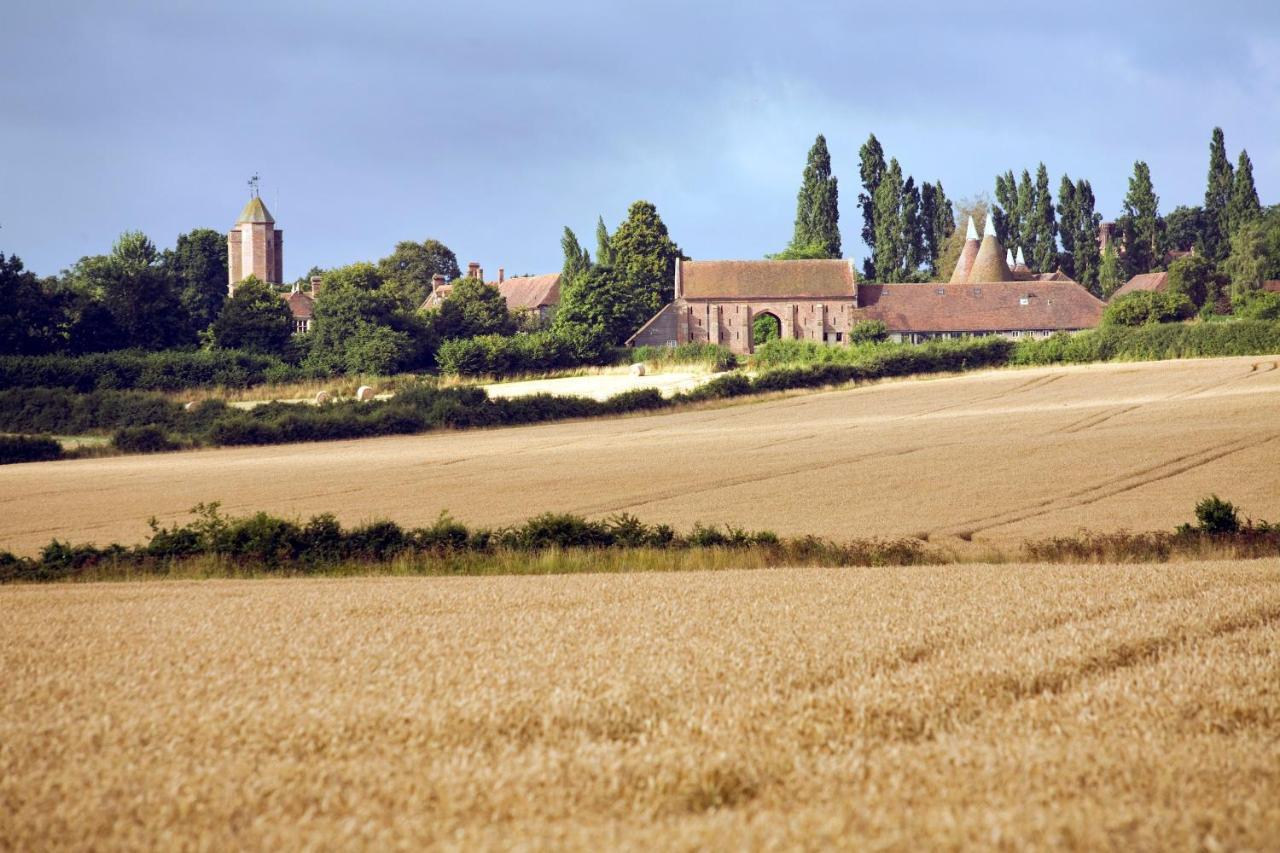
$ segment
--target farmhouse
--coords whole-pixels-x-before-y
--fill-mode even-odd
[[[840,344],[850,343],[850,333],[860,321],[883,321],[892,340],[900,342],[994,334],[1009,337],[1044,337],[1057,332],[1093,328],[1100,320],[1104,304],[1062,273],[1034,274],[1024,264],[1011,264],[989,218],[981,241],[970,219],[966,243],[948,284],[905,283],[859,284],[852,262],[844,260],[754,261],[678,261],[674,273],[674,297],[628,341],[629,345],[674,345],[689,342],[720,344],[739,354],[754,351],[754,330],[763,316],[781,338]]]
[[[506,301],[508,310],[514,313],[530,313],[545,322],[551,319],[560,301],[560,273],[505,278],[505,269],[499,268],[497,281],[486,282],[497,288]],[[439,307],[452,291],[452,285],[448,283],[443,275],[433,276],[431,292],[424,301],[419,310],[427,310]],[[467,278],[484,280],[483,270],[478,262],[469,262]]]

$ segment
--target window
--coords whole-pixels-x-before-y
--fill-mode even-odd
[[[844,341],[843,340],[843,332],[835,332],[835,339],[837,343]]]
[[[975,287],[971,289],[971,294],[976,297],[981,296],[982,292],[981,287]]]
[[[1022,296],[1019,301],[1020,305],[1025,306],[1029,305],[1030,299],[1028,296]]]
[[[939,287],[935,289],[935,294],[941,296],[945,295],[945,288]]]

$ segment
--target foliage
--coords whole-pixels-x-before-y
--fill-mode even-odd
[[[1233,179],[1231,196],[1227,212],[1230,233],[1234,235],[1240,228],[1261,218],[1262,209],[1254,181],[1252,163],[1246,150],[1242,149]]]
[[[470,338],[449,339],[442,342],[436,355],[438,367],[443,374],[466,376],[492,376],[549,371],[577,366],[581,363],[574,348],[568,340],[550,331],[512,335],[482,335]]]
[[[1013,172],[1010,170],[995,177],[995,200],[990,210],[998,240],[1007,247],[1013,248],[1022,245],[1020,213],[1018,197],[1018,184]]]
[[[797,198],[797,210],[793,235],[788,250],[820,248],[823,258],[841,258],[841,237],[839,229],[838,188],[837,179],[832,174],[830,157],[825,138],[819,134],[809,152]]]
[[[95,349],[111,349],[121,345],[157,350],[195,343],[196,337],[182,308],[173,276],[160,262],[160,255],[149,239],[139,232],[124,232],[117,241],[110,255],[82,259],[67,275],[67,285],[82,297],[82,321],[86,310],[94,325],[92,329],[71,329],[72,344]]]
[[[940,274],[939,258],[950,235],[956,230],[957,224],[951,201],[946,196],[942,182],[931,183],[925,182],[921,187],[921,209],[920,216],[923,233],[925,255],[931,275],[936,276]]]
[[[57,294],[48,292],[35,274],[25,270],[22,262],[17,256],[0,254],[0,355],[39,355],[55,351],[62,345],[61,326],[65,311],[63,299]]]
[[[1233,305],[1233,314],[1237,317],[1244,319],[1267,321],[1280,321],[1280,293],[1265,291],[1253,291],[1244,295]]]
[[[652,315],[651,302],[652,291],[647,293],[634,285],[634,281],[621,268],[598,265],[578,275],[561,289],[561,300],[553,324],[553,330],[571,342],[582,361],[591,362],[598,360],[608,349],[623,343]]]
[[[1072,334],[1062,333],[1046,339],[1019,341],[1009,362],[1015,365],[1081,363],[1120,360],[1124,361],[1273,354],[1280,353],[1280,323],[1248,320],[1219,323],[1186,323],[1154,324],[1132,327],[1113,324]]]
[[[875,224],[875,238],[872,258],[875,281],[890,282],[898,281],[907,272],[904,268],[906,248],[903,244],[905,226],[902,207],[903,178],[901,168],[897,160],[893,158],[881,177],[875,196],[874,218]]]
[[[144,426],[126,427],[117,431],[112,438],[112,443],[115,448],[125,453],[152,453],[170,451],[178,448],[178,444],[172,441],[164,430],[157,426],[151,425]]]
[[[286,302],[272,287],[253,276],[249,276],[238,283],[233,296],[225,301],[211,328],[211,338],[216,347],[268,353],[279,355],[284,353],[293,332],[292,314]]]
[[[955,203],[956,211],[955,226],[950,232],[942,246],[935,263],[937,270],[932,280],[945,282],[949,280],[957,264],[965,243],[968,218],[973,218],[975,225],[984,222],[991,209],[990,200],[985,196],[980,195],[974,198],[960,200]]]
[[[611,238],[602,216],[599,215],[596,230],[597,250],[596,259],[596,263],[604,265],[612,265],[614,261],[613,253],[611,245]]]
[[[1195,507],[1195,513],[1200,530],[1211,535],[1232,534],[1238,532],[1241,526],[1236,507],[1231,503],[1220,498],[1215,494],[1201,500]]]
[[[636,305],[634,325],[618,338],[624,340],[664,305],[673,299],[674,265],[681,256],[680,250],[670,238],[666,227],[653,204],[646,201],[636,201],[630,206],[627,217],[619,226],[610,239],[610,247],[614,261],[614,268],[620,272],[630,293],[622,299],[623,306],[612,313],[632,314],[632,305]]]
[[[1142,161],[1136,161],[1124,202],[1125,216],[1121,219],[1125,249],[1123,263],[1129,276],[1150,272],[1163,264],[1165,254],[1163,229],[1158,210],[1159,199],[1154,190],[1148,165]]]
[[[467,338],[485,335],[509,335],[515,331],[515,321],[508,309],[506,301],[497,287],[486,283],[478,278],[462,278],[455,281],[448,296],[440,307],[439,315],[435,322],[436,333],[443,339]]]
[[[0,432],[36,434],[42,433],[76,435],[138,426],[153,425],[176,429],[187,416],[181,405],[160,394],[137,391],[91,391],[83,393],[64,388],[0,389]],[[225,408],[225,404],[209,402],[201,406]]]
[[[1269,210],[1263,219],[1243,224],[1230,240],[1230,253],[1223,267],[1223,271],[1230,280],[1232,299],[1238,299],[1261,286],[1262,281],[1280,278],[1280,206]]]
[[[1233,170],[1226,154],[1224,136],[1221,128],[1214,127],[1210,145],[1210,158],[1203,212],[1203,254],[1212,261],[1219,262],[1225,259],[1230,249],[1230,206],[1233,187]]]
[[[752,324],[752,346],[759,346],[774,340],[778,340],[781,336],[781,324],[777,317],[769,313],[760,313],[753,317]]]
[[[398,242],[391,254],[378,261],[377,269],[387,291],[395,297],[402,307],[411,310],[419,308],[430,293],[433,277],[438,274],[450,281],[459,278],[461,274],[455,253],[440,241],[428,238],[420,243],[411,240]]]
[[[1198,309],[1215,302],[1221,283],[1215,265],[1202,255],[1189,255],[1173,262],[1168,269],[1167,293],[1182,294]]]
[[[737,363],[737,357],[727,347],[706,343],[689,342],[673,346],[644,346],[627,348],[624,352],[631,363],[643,363],[658,368],[677,365],[702,365],[712,370],[718,371],[732,369]]]
[[[887,168],[883,149],[874,134],[870,134],[867,141],[859,148],[859,172],[862,188],[858,198],[863,220],[861,235],[870,252],[864,263],[864,276],[869,279],[875,279],[877,274],[875,264],[877,244],[876,212],[877,206],[877,194]]]
[[[50,461],[58,459],[63,455],[61,444],[53,438],[46,436],[22,436],[0,435],[0,465],[28,462]]]
[[[1076,184],[1073,195],[1074,203],[1073,223],[1074,227],[1072,268],[1074,279],[1096,295],[1103,293],[1100,249],[1096,238],[1102,216],[1095,211],[1095,196],[1089,181],[1081,179]],[[1114,271],[1118,271],[1118,262],[1113,253],[1112,263]]]
[[[1205,214],[1202,207],[1179,205],[1165,217],[1166,241],[1169,249],[1177,251],[1198,251],[1202,256],[1209,257],[1203,252],[1207,237],[1206,233]]]
[[[768,260],[795,260],[826,259],[830,257],[826,249],[823,245],[815,243],[804,245],[790,245],[781,252],[765,255]]]
[[[1125,283],[1120,261],[1115,246],[1115,240],[1110,240],[1102,254],[1097,276],[1098,280],[1098,289],[1101,293],[1102,298],[1108,299]]]
[[[372,264],[360,263],[332,271],[325,278],[325,289],[315,305],[312,330],[307,336],[308,351],[304,363],[308,369],[324,373],[393,373],[426,366],[432,362],[436,345],[435,332],[421,316],[404,308],[395,295],[382,289],[382,276]]]
[[[888,340],[888,330],[886,324],[879,320],[863,320],[855,323],[849,334],[849,338],[852,343],[878,343]]]
[[[228,295],[228,266],[227,237],[220,232],[209,228],[199,228],[178,236],[174,249],[163,253],[161,264],[171,276],[185,317],[193,334],[210,327],[219,314]]]
[[[1176,322],[1189,318],[1195,313],[1195,307],[1187,294],[1170,290],[1165,292],[1155,291],[1138,291],[1115,298],[1107,306],[1102,315],[1102,325],[1138,326],[1146,324]]]
[[[1056,238],[1058,231],[1053,200],[1050,191],[1049,177],[1045,165],[1042,161],[1037,168],[1034,204],[1032,209],[1031,226],[1035,232],[1035,241],[1032,253],[1026,258],[1031,268],[1038,272],[1051,272],[1056,269],[1058,257]]]
[[[590,269],[591,265],[591,259],[586,249],[582,247],[573,231],[566,226],[561,240],[561,244],[564,256],[561,281],[566,285],[571,282],[580,274]]]
[[[114,352],[85,355],[0,356],[0,389],[33,388],[67,388],[85,392],[101,389],[173,391],[194,388],[220,387],[243,388],[269,381],[287,381],[314,375],[290,366],[278,358],[264,354],[227,350],[145,352],[137,350],[119,350]]]

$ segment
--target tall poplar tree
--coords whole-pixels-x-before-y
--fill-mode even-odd
[[[1073,196],[1074,200],[1073,278],[1099,297],[1102,293],[1100,285],[1100,251],[1098,239],[1098,229],[1102,216],[1095,211],[1096,200],[1089,181],[1080,178],[1075,185]]]
[[[1042,161],[1037,168],[1033,214],[1033,229],[1036,234],[1034,252],[1028,259],[1033,269],[1039,272],[1051,272],[1057,267],[1057,249],[1056,238],[1058,230],[1047,170]]]
[[[599,216],[596,231],[597,247],[596,262],[597,264],[613,266],[613,254],[610,242],[610,235],[601,215]]]
[[[931,275],[936,276],[939,270],[938,260],[949,237],[955,229],[955,219],[951,201],[946,197],[941,181],[934,184],[926,182],[921,186],[921,205],[920,214],[923,231],[925,256]]]
[[[895,157],[890,162],[881,178],[875,194],[874,220],[875,224],[875,245],[873,257],[873,278],[881,283],[894,282],[902,269],[905,251],[902,243],[904,228],[902,212],[902,194],[903,184],[901,168]]]
[[[1011,244],[1006,244],[1007,248],[1015,249],[1022,248],[1027,259],[1035,256],[1038,233],[1035,224],[1036,191],[1028,170],[1023,169],[1017,191],[1017,230],[1014,235],[1017,239]]]
[[[1019,234],[1018,211],[1018,192],[1016,178],[1011,170],[996,176],[995,193],[995,203],[991,209],[998,240],[1004,245],[1011,246],[1017,244]],[[979,224],[980,228],[985,226]]]
[[[1159,199],[1154,190],[1148,165],[1143,161],[1135,161],[1134,172],[1129,181],[1129,189],[1124,201],[1124,227],[1125,265],[1129,274],[1134,275],[1151,271],[1164,262],[1163,231],[1158,210]]]
[[[916,187],[913,177],[908,176],[904,182],[901,195],[902,239],[902,249],[903,255],[901,269],[904,281],[909,279],[927,259],[925,255],[923,221],[920,214],[921,202],[920,192]]]
[[[811,247],[819,250],[829,258],[841,258],[841,241],[838,223],[838,189],[837,180],[832,174],[830,157],[825,138],[819,134],[809,152],[800,190],[797,197],[797,210],[791,249],[800,251]]]
[[[1058,263],[1067,276],[1075,277],[1075,269],[1074,256],[1077,227],[1078,210],[1075,187],[1068,174],[1064,174],[1060,182],[1057,207],[1059,236],[1062,248]]]
[[[586,249],[582,248],[574,232],[566,225],[561,241],[564,258],[562,269],[562,284],[567,286],[577,275],[591,268],[591,259]]]
[[[1226,154],[1223,130],[1215,126],[1211,137],[1209,167],[1204,205],[1204,255],[1217,263],[1224,259],[1230,251],[1229,239],[1230,231],[1229,210],[1233,187],[1233,171]]]
[[[1262,209],[1254,181],[1252,164],[1247,151],[1242,149],[1233,179],[1232,192],[1228,212],[1229,232],[1232,237],[1244,225],[1260,219],[1262,215]]]
[[[864,263],[864,273],[869,278],[875,278],[876,234],[876,195],[886,169],[886,164],[883,149],[874,134],[870,134],[866,143],[859,150],[860,163],[859,167],[862,190],[858,197],[863,219],[861,236],[871,253]]]
[[[1097,295],[1104,299],[1108,299],[1123,284],[1123,274],[1116,250],[1114,241],[1110,241],[1102,255],[1099,270],[1099,282]]]

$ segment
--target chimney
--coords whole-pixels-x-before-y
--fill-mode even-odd
[[[310,286],[311,294],[313,298],[317,297],[321,289],[323,278],[320,276],[312,276],[310,279]]]
[[[468,278],[482,278],[482,274],[479,262],[471,261],[468,265]]]
[[[300,282],[295,281],[291,288],[291,293],[301,293],[301,286]]]
[[[501,266],[498,271],[498,283],[501,284],[505,280],[504,276],[505,270]]]
[[[440,288],[440,287],[446,283],[446,278],[442,273],[437,273],[432,276],[431,284],[433,292]]]

